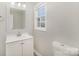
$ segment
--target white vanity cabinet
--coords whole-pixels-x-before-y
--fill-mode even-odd
[[[33,38],[32,37],[29,37],[30,38],[22,39],[22,38],[16,38],[16,41],[7,41],[7,43],[6,43],[6,54],[7,56],[33,56]],[[11,37],[10,37],[11,38]],[[14,37],[13,38],[14,38]],[[8,39],[9,39],[9,38]],[[14,39],[15,40],[15,39]],[[18,40],[19,39],[19,40]]]
[[[33,54],[33,39],[29,39],[27,40],[23,40],[23,44],[22,42],[23,48],[23,56],[27,56],[25,55],[30,56],[34,55]]]
[[[6,46],[6,55],[9,56],[21,56],[22,54],[22,48],[21,41],[18,41],[16,42],[7,43]]]

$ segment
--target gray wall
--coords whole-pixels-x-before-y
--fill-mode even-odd
[[[47,10],[47,17],[46,17],[48,22],[47,23],[47,31],[46,32],[35,30],[35,41],[34,39],[35,44],[35,48],[37,51],[43,55],[48,55],[46,56],[51,55],[49,56],[53,55],[52,42],[55,41],[63,42],[68,45],[79,48],[79,3],[69,3],[68,2],[66,3],[67,2],[63,3],[65,2],[61,3],[57,2],[59,3],[51,2],[46,4]]]

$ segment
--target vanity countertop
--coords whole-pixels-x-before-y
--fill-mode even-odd
[[[17,36],[17,34],[13,34],[7,35],[6,43],[10,43],[11,42],[23,40],[27,39],[31,39],[34,38],[30,35],[26,33],[22,34],[21,36]]]

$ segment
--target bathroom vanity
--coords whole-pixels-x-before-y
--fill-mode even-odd
[[[16,34],[7,35],[6,46],[6,55],[9,56],[32,56],[33,54],[33,37],[29,35],[26,33],[25,33],[20,36],[14,35]]]
[[[7,33],[13,33],[15,34],[7,34],[6,38],[7,36],[6,43],[6,55],[9,56],[32,56],[33,54],[33,37],[27,33],[29,33],[30,32],[26,33],[22,33],[24,32],[28,32],[26,30],[26,19],[27,21],[26,16],[26,12],[27,12],[26,8],[26,4],[24,3],[17,2],[15,3],[11,3],[13,4],[9,3],[8,6],[8,13],[6,14],[10,15],[8,17],[9,19],[7,21],[8,25],[7,26]],[[19,3],[21,6],[18,6]],[[18,34],[15,33],[17,33],[18,31]]]

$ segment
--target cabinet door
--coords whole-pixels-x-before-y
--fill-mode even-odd
[[[14,42],[6,44],[6,55],[11,56],[21,56],[22,54],[22,46],[21,41],[17,41],[19,42]]]
[[[27,40],[23,40],[23,56],[32,56],[33,54],[33,39],[25,39]]]

